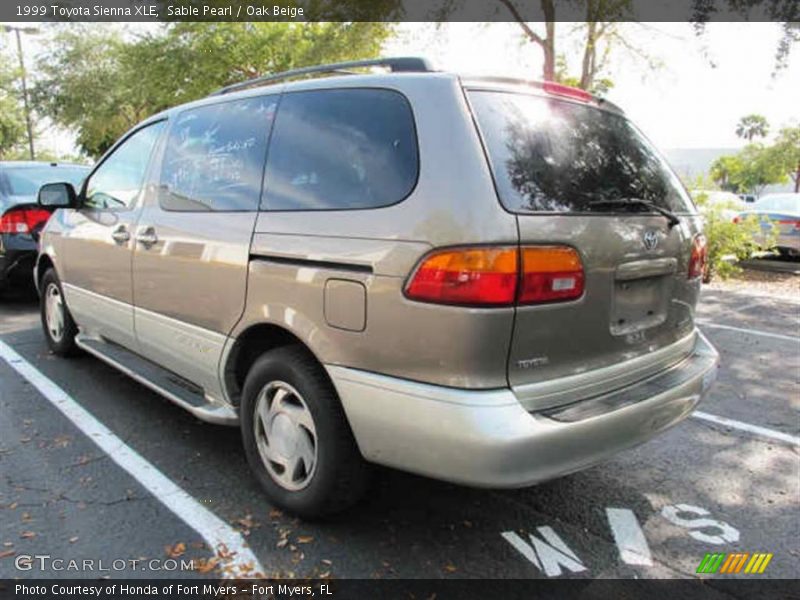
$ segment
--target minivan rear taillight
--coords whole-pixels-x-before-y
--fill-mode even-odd
[[[417,300],[436,303],[482,306],[503,306],[512,304],[515,298],[518,274],[518,252],[516,247],[473,247],[437,251],[426,257],[414,274],[406,288],[407,297]]]
[[[12,208],[0,217],[0,233],[13,234],[30,234],[40,225],[44,224],[49,219],[50,215],[48,211],[37,208]]]
[[[581,260],[577,252],[573,248],[560,246],[552,247],[522,247],[522,264],[521,287],[519,297],[519,304],[527,304],[570,300],[578,298],[584,293],[584,273]]]
[[[455,248],[435,251],[427,256],[415,271],[404,291],[409,299],[433,303],[491,307],[564,301],[579,298],[584,291],[584,273],[579,254],[572,248],[560,246],[525,246],[520,249],[514,246],[483,246],[479,247]]]
[[[692,279],[703,276],[707,259],[707,242],[704,234],[697,234],[693,240],[688,272],[688,278]]]

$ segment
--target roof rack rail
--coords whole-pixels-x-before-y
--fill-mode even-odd
[[[419,57],[396,57],[343,62],[300,68],[255,78],[226,86],[210,94],[210,96],[221,95],[235,91],[276,82],[304,75],[319,73],[346,73],[348,69],[378,66],[387,68],[392,72],[431,72],[435,70],[432,65],[427,59]]]

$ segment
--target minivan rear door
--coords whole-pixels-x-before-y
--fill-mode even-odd
[[[556,406],[614,390],[648,376],[686,357],[693,346],[693,312],[700,281],[688,276],[689,261],[698,228],[695,208],[680,182],[642,134],[615,108],[606,109],[595,99],[580,101],[552,95],[472,88],[466,93],[475,113],[494,176],[498,195],[505,209],[517,215],[521,246],[564,246],[576,250],[583,264],[584,292],[578,299],[518,305],[507,376],[519,399],[531,410]]]

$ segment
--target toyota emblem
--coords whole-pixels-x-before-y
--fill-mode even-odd
[[[649,230],[644,233],[643,239],[643,243],[645,247],[648,251],[654,250],[657,246],[659,241],[658,232],[655,230]]]

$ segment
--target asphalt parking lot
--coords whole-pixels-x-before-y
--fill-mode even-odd
[[[692,577],[706,552],[773,552],[773,557],[761,578],[798,577],[800,566],[800,299],[716,291],[706,292],[698,312],[701,328],[722,354],[718,383],[695,416],[658,438],[595,468],[527,489],[507,491],[469,489],[383,469],[376,470],[371,494],[354,510],[322,523],[303,523],[272,508],[261,495],[245,464],[237,429],[204,424],[132,380],[89,356],[64,361],[49,354],[39,329],[37,306],[33,298],[4,298],[0,305],[0,577],[207,577],[221,569],[243,575],[389,578]],[[20,555],[47,555],[64,563],[34,564],[25,572],[15,566]],[[69,560],[104,560],[104,572],[71,570]],[[195,560],[194,571],[173,570],[168,560]]]

